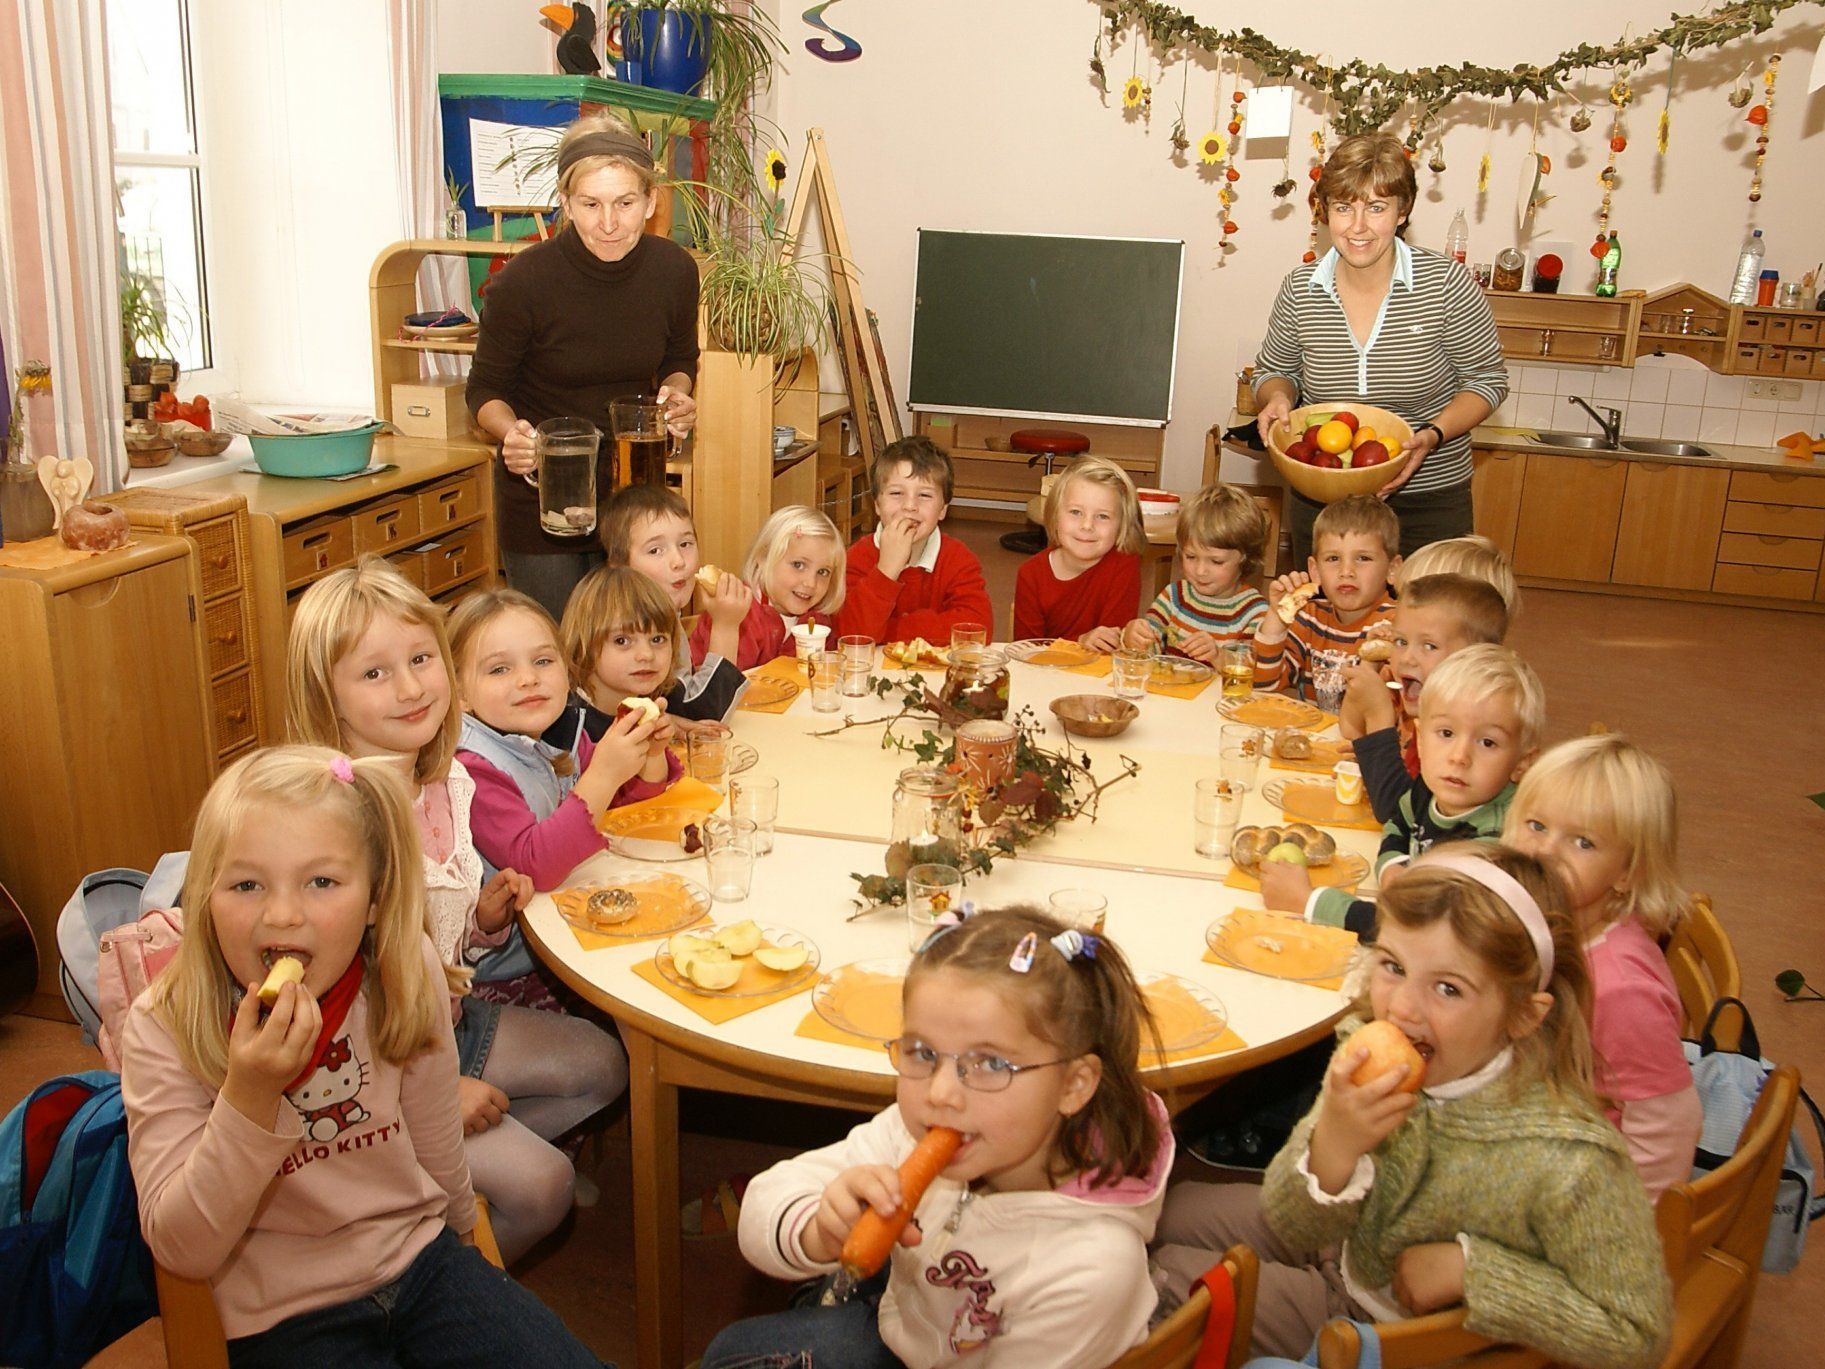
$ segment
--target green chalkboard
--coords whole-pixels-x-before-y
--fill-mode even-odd
[[[916,409],[949,409],[1164,424],[1170,417],[1183,257],[1183,242],[919,230],[909,400]]]

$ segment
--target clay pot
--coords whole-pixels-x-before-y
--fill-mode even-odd
[[[129,540],[130,527],[125,510],[98,500],[88,500],[70,508],[65,515],[60,533],[62,542],[72,550],[98,552],[120,547]]]

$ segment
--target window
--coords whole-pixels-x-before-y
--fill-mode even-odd
[[[106,15],[116,184],[116,208],[123,293],[138,290],[165,319],[170,351],[186,373],[213,366],[206,279],[201,160],[197,138],[187,0],[109,0]],[[164,350],[147,344],[142,351]]]

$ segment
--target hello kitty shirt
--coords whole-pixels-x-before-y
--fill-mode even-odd
[[[366,992],[358,996],[314,1072],[288,1093],[273,1130],[258,1127],[190,1073],[170,1032],[141,995],[129,1015],[123,1038],[123,1095],[129,1119],[129,1158],[137,1185],[142,1229],[155,1258],[181,1276],[210,1279],[225,1333],[230,1339],[260,1332],[295,1314],[349,1301],[396,1279],[447,1223],[459,1235],[473,1228],[476,1208],[463,1146],[454,1037],[441,1013],[436,1043],[401,1067],[378,1059],[368,1039]],[[429,938],[422,941],[426,973],[445,982]]]

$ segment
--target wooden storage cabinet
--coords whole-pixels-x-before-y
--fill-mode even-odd
[[[1513,564],[1517,574],[1547,579],[1606,582],[1610,580],[1627,477],[1626,462],[1620,459],[1570,457],[1529,453],[1514,541]]]
[[[1644,297],[1636,290],[1605,298],[1590,295],[1484,290],[1496,323],[1504,357],[1555,365],[1634,366]]]
[[[1821,332],[1821,322],[1817,313],[1752,306],[1732,306],[1727,365],[1723,368],[1726,374],[1778,375],[1809,378],[1825,376],[1825,338]]]
[[[1713,591],[1825,603],[1825,479],[1773,472],[1733,472],[1712,587]]]
[[[1027,428],[1059,428],[1083,433],[1090,441],[1088,453],[1106,458],[1126,470],[1137,486],[1157,486],[1164,445],[1163,428],[1073,421],[1052,422],[967,413],[935,413],[917,412],[915,431],[931,438],[950,453],[955,471],[955,497],[1020,505],[1022,513],[990,508],[971,509],[972,516],[1025,520],[1024,506],[1040,489],[1046,462],[1029,465],[1030,454],[1006,449],[1004,445],[1011,433]],[[1068,457],[1053,462],[1054,473],[1071,464]],[[1221,433],[1207,440],[1207,452],[1221,443]]]
[[[1472,452],[1473,469],[1472,486],[1475,532],[1491,539],[1512,562],[1528,456],[1520,452],[1477,449]]]
[[[33,928],[39,955],[38,984],[29,1009],[37,1015],[68,1019],[59,991],[55,918],[83,875],[112,865],[149,869],[164,852],[188,849],[192,821],[213,774],[201,652],[195,625],[201,614],[189,539],[140,532],[135,544],[46,571],[0,568],[0,697],[0,743],[7,760],[7,780],[0,787],[0,879],[15,896]]]
[[[1693,590],[1710,589],[1731,478],[1729,471],[1640,461],[1628,463],[1611,578],[1616,583]]]

